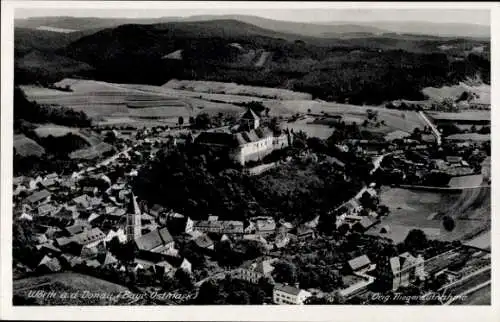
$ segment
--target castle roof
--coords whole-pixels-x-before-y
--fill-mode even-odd
[[[258,115],[250,108],[248,108],[246,112],[242,115],[241,119],[259,120],[260,119]]]

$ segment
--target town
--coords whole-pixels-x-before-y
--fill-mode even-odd
[[[188,304],[226,303],[230,304],[379,303],[382,294],[421,295],[421,299],[434,299],[431,294],[451,293],[450,301],[458,300],[463,293],[489,282],[489,251],[459,242],[433,240],[438,229],[411,229],[395,244],[388,238],[394,228],[384,223],[392,213],[380,198],[381,184],[425,190],[461,190],[452,177],[446,177],[447,172],[459,172],[473,178],[470,184],[478,189],[489,184],[488,151],[484,145],[470,142],[447,142],[438,146],[430,130],[404,137],[397,131],[386,136],[384,140],[361,140],[349,135],[336,144],[338,151],[353,151],[354,158],[374,161],[357,173],[367,182],[353,197],[305,222],[258,214],[241,220],[220,219],[216,213],[199,214],[195,219],[165,204],[151,203],[136,196],[132,187],[135,178],[145,174],[143,168],[165,150],[181,151],[188,145],[200,150],[207,147],[229,158],[237,169],[248,162],[252,166],[241,170],[246,176],[254,176],[281,166],[297,166],[302,162],[323,163],[342,172],[346,181],[349,166],[335,157],[322,154],[316,140],[300,141],[301,134],[286,130],[277,133],[261,123],[266,123],[249,107],[231,131],[225,129],[191,130],[187,127],[134,130],[101,129],[101,135],[114,137],[114,143],[121,151],[92,165],[88,162],[72,173],[39,173],[35,176],[20,176],[13,179],[15,233],[25,237],[15,249],[22,260],[16,264],[14,273],[26,276],[69,271],[87,274],[131,287],[136,292],[144,294],[159,292],[183,292],[193,295],[181,298]],[[280,154],[272,160],[273,167],[266,167],[262,160],[284,150],[292,154]],[[444,215],[443,226],[455,226],[454,220]],[[175,303],[175,299],[153,299],[154,303]],[[144,305],[151,298],[143,297]]]

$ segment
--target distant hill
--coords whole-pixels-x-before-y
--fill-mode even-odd
[[[72,59],[68,57],[58,55],[51,52],[38,50],[34,49],[25,55],[15,59],[15,79],[17,83],[30,83],[40,81],[56,81],[62,78],[74,75],[94,71],[93,67],[86,63]]]
[[[85,31],[81,31],[68,33],[62,33],[44,30],[39,30],[19,27],[15,27],[14,32],[14,47],[16,56],[21,56],[35,49],[46,51],[64,47],[84,36],[94,33],[94,29],[90,29]]]
[[[457,23],[434,23],[413,21],[395,22],[382,21],[364,22],[340,21],[315,23],[311,22],[297,22],[277,20],[248,15],[196,15],[188,17],[132,18],[104,18],[82,17],[40,17],[15,20],[15,26],[34,29],[41,26],[78,30],[82,31],[90,29],[97,30],[114,27],[125,24],[153,24],[173,22],[189,22],[223,20],[236,20],[274,31],[283,33],[314,37],[327,37],[340,36],[345,37],[350,33],[353,37],[360,33],[371,35],[378,35],[391,32],[402,34],[413,34],[446,37],[471,37],[490,38],[490,30],[489,26]]]
[[[304,36],[317,37],[330,37],[334,35],[363,33],[366,34],[380,34],[387,31],[383,29],[371,26],[365,26],[352,23],[337,25],[306,23],[277,20],[269,19],[255,16],[245,15],[200,15],[196,16],[193,16],[183,19],[183,21],[209,21],[227,19],[240,21],[263,28],[279,32],[290,33]]]
[[[16,28],[25,28],[36,29],[37,27],[44,26],[82,31],[92,29],[102,29],[114,27],[125,24],[152,24],[177,20],[174,17],[137,19],[127,18],[108,18],[86,17],[72,17],[64,16],[62,17],[35,17],[24,19],[16,19],[14,23]]]
[[[461,37],[482,38],[489,39],[491,35],[490,26],[483,25],[456,23],[436,23],[412,21],[399,22],[377,21],[376,22],[362,23],[361,24],[368,26],[376,25],[383,29],[402,34],[432,35],[442,37]]]

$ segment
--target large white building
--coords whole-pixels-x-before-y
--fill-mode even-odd
[[[313,295],[309,292],[299,288],[284,284],[276,283],[273,292],[273,299],[274,303],[278,304],[291,305],[299,305],[304,304],[304,301],[309,297]]]
[[[287,130],[285,133],[275,134],[269,127],[261,126],[259,116],[249,108],[242,116],[238,126],[232,131],[207,131],[200,134],[196,139],[196,143],[200,144],[213,146],[227,149],[231,159],[240,164],[243,165],[249,161],[258,161],[275,150],[281,149],[290,145],[292,138],[291,134]]]

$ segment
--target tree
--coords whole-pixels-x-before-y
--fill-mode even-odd
[[[191,276],[188,272],[181,268],[177,269],[174,276],[180,287],[189,290],[193,288],[193,281]]]
[[[406,249],[410,251],[414,251],[421,250],[426,248],[428,243],[427,237],[423,231],[419,229],[414,229],[410,230],[403,243]]]
[[[364,192],[361,197],[359,201],[363,207],[368,209],[375,210],[377,206],[377,198],[371,196],[368,192]]]
[[[202,284],[199,290],[198,295],[196,298],[195,302],[198,304],[216,304],[220,302],[221,302],[221,290],[219,286],[216,282],[212,280],[208,280]]]
[[[115,143],[117,138],[114,132],[113,131],[109,131],[105,134],[104,141],[105,142],[110,144],[114,144]]]
[[[384,205],[379,205],[378,210],[379,208],[379,214],[380,216],[384,216],[388,214],[389,214],[390,210],[389,210],[388,206]]]
[[[183,125],[184,121],[184,118],[181,116],[179,116],[178,119],[178,123],[179,125]]]
[[[211,121],[210,116],[206,113],[201,113],[196,116],[194,124],[196,128],[201,129],[208,129],[211,125]]]
[[[274,269],[272,273],[273,277],[276,282],[283,283],[289,283],[294,284],[297,280],[297,269],[295,265],[287,261],[279,261],[274,265]]]
[[[443,217],[443,227],[448,231],[452,231],[455,227],[455,222],[453,218],[448,215]]]
[[[234,291],[230,293],[226,299],[227,303],[230,304],[250,304],[250,297],[248,293],[244,290],[240,290],[238,291]]]

